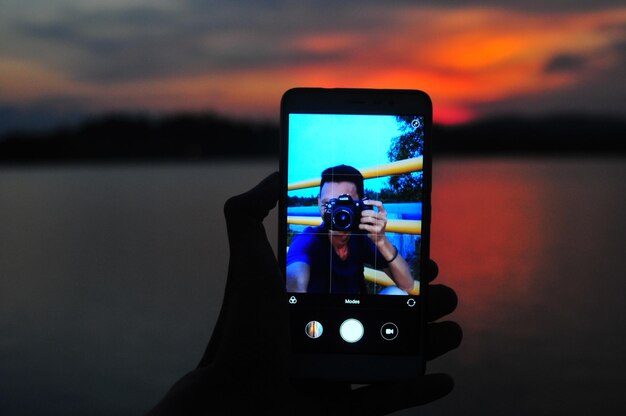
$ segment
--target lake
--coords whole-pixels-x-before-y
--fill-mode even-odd
[[[227,197],[245,191],[277,167],[274,161],[209,161],[192,163],[60,165],[20,167],[0,166],[0,415],[136,415],[153,405],[176,379],[197,364],[217,318],[226,276],[228,253],[222,207]],[[429,371],[446,371],[455,377],[456,389],[446,400],[397,414],[446,415],[461,413],[491,415],[626,415],[626,361],[622,356],[626,348],[626,159],[481,159],[443,159],[434,164],[432,255],[441,268],[438,281],[454,287],[461,301],[451,318],[461,323],[465,336],[461,348],[429,364]],[[270,235],[276,235],[275,213],[266,221]]]

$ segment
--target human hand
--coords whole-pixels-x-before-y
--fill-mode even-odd
[[[362,211],[360,220],[359,229],[367,232],[369,237],[375,244],[379,245],[384,241],[387,222],[387,212],[382,202],[374,200],[362,200],[365,205],[371,206],[371,208]],[[377,211],[372,207],[377,207],[379,211]]]
[[[349,414],[381,415],[432,401],[449,394],[453,386],[452,378],[444,374],[432,374],[421,377],[410,383],[373,384],[353,390],[347,383],[294,384],[288,379],[289,331],[287,306],[283,277],[265,232],[262,221],[276,204],[279,196],[279,177],[276,173],[269,176],[253,189],[226,202],[224,209],[229,237],[230,259],[223,305],[210,341],[198,366],[174,384],[167,394],[148,414],[157,415],[244,414],[302,415]],[[427,359],[433,359],[460,345],[462,335],[460,327],[454,322],[433,323],[456,308],[456,295],[449,287],[434,284],[430,289],[427,307],[427,336],[426,353]],[[427,278],[434,279],[437,274],[437,265],[431,262]]]

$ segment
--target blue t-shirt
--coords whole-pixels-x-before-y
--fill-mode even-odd
[[[310,271],[310,277],[306,293],[366,294],[364,275],[364,265],[381,270],[389,265],[375,245],[366,234],[352,233],[348,242],[348,256],[344,261],[339,257],[331,245],[328,234],[323,225],[316,227],[307,227],[303,233],[294,236],[287,255],[287,266],[295,262],[303,262],[309,265]]]

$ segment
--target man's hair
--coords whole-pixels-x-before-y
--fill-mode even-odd
[[[324,170],[321,175],[320,192],[325,183],[330,182],[338,183],[339,182],[350,182],[355,184],[359,198],[364,198],[364,178],[360,171],[351,166],[341,164],[337,166],[331,167]]]

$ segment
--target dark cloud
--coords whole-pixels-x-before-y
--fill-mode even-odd
[[[0,105],[0,141],[5,134],[23,131],[32,132],[49,130],[61,126],[69,126],[78,124],[88,114],[84,100],[79,100],[66,97],[47,97],[27,106],[22,106]]]
[[[531,91],[527,94],[522,93],[500,99],[496,102],[487,102],[465,103],[480,114],[493,115],[511,113],[533,115],[563,112],[596,115],[607,115],[626,118],[626,82],[626,26],[619,24],[605,27],[617,38],[614,42],[585,56],[566,53],[555,55],[543,67],[544,72],[550,74],[566,74],[575,76],[578,81],[553,89],[547,89],[541,92]]]
[[[576,71],[582,69],[585,65],[585,58],[576,55],[568,54],[560,54],[550,59],[546,64],[544,68],[544,72],[548,73],[569,72]]]
[[[519,94],[490,102],[465,103],[470,107],[476,110],[478,114],[491,116],[505,114],[539,115],[553,113],[572,113],[590,115],[603,115],[619,117],[626,117],[626,109],[624,105],[626,94],[626,85],[623,81],[626,77],[626,59],[623,58],[622,65],[617,65],[607,70],[584,77],[577,82],[555,89],[548,89],[539,93],[532,91],[526,94]]]
[[[35,59],[50,62],[53,66],[79,80],[102,82],[131,81],[171,75],[187,75],[212,71],[234,71],[252,68],[257,69],[278,64],[284,65],[341,60],[342,51],[302,51],[289,42],[297,35],[319,33],[320,28],[365,26],[370,28],[384,23],[380,18],[366,17],[364,22],[356,14],[347,23],[336,17],[321,18],[327,11],[319,11],[309,14],[308,19],[302,20],[299,9],[278,11],[261,4],[247,8],[228,6],[213,9],[207,5],[172,11],[157,10],[146,7],[104,12],[72,12],[45,22],[25,22],[19,26],[21,35],[51,47],[31,48]]]
[[[615,53],[616,53],[619,60],[619,64],[623,67],[624,66],[626,66],[626,38],[625,40],[616,42],[613,46],[612,48]]]
[[[489,5],[508,9],[534,11],[558,12],[594,10],[617,7],[623,7],[623,0],[528,0],[524,1],[508,0],[487,0],[483,1],[457,2],[451,1],[449,2],[457,5]]]
[[[453,8],[495,7],[507,10],[556,12],[562,13],[572,11],[598,10],[619,7],[623,7],[623,0],[528,0],[524,1],[514,0],[422,0],[418,2],[414,0],[398,0],[382,2],[378,0],[345,0],[341,2],[334,0],[301,0],[297,2],[290,0],[256,0],[255,5],[269,9],[287,9],[296,7],[302,9],[324,9],[330,19],[338,11],[350,10],[354,11],[363,10],[371,10],[371,7],[392,9],[401,6],[411,6]],[[186,4],[195,9],[207,9],[215,7],[215,2],[203,0],[185,0]]]

